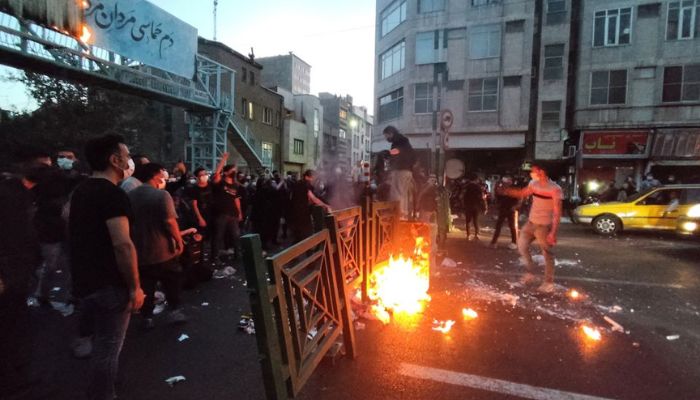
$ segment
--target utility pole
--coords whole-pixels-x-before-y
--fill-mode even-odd
[[[217,39],[217,12],[218,0],[213,0],[213,40],[216,41]]]

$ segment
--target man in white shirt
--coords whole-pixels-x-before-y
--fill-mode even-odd
[[[545,261],[544,283],[536,290],[543,293],[550,293],[554,291],[554,257],[551,250],[557,241],[557,234],[561,218],[562,190],[556,183],[549,179],[547,173],[541,166],[533,164],[530,173],[532,180],[526,188],[520,189],[510,189],[504,192],[509,196],[521,198],[532,196],[532,204],[528,218],[528,222],[522,227],[518,240],[518,249],[526,267],[526,272],[521,279],[521,283],[526,284],[535,280],[534,272],[535,266],[529,248],[531,243],[536,240]]]

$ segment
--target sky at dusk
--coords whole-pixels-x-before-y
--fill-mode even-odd
[[[261,57],[286,54],[291,51],[311,65],[311,93],[328,92],[340,95],[351,95],[355,105],[365,106],[373,111],[373,89],[375,10],[375,0],[355,0],[350,3],[330,0],[258,0],[246,3],[232,0],[218,0],[217,40],[247,56],[252,46],[256,57]],[[198,29],[198,35],[208,39],[213,39],[213,0],[149,0],[154,4]],[[22,87],[0,82],[0,108],[23,110],[34,107]],[[0,76],[4,76],[13,69],[3,67]]]

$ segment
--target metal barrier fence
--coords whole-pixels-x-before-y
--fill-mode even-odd
[[[350,301],[351,293],[359,286],[362,290],[363,300],[367,300],[367,291],[374,264],[389,257],[399,219],[399,202],[370,202],[368,198],[362,206],[340,210],[327,214],[319,207],[312,209],[316,234],[281,252],[264,260],[259,235],[247,235],[242,238],[244,262],[266,394],[269,400],[279,400],[295,396],[310,377],[321,360],[341,338],[346,355],[354,359],[357,353]]]

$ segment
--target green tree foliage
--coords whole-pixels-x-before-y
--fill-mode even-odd
[[[35,111],[22,113],[0,123],[0,166],[5,168],[29,151],[41,150],[52,154],[62,148],[82,149],[86,141],[92,137],[110,133],[120,134],[125,137],[133,153],[144,153],[154,160],[166,161],[163,152],[169,134],[165,132],[165,122],[170,116],[170,107],[157,102],[109,90],[83,86],[38,74],[25,72],[22,76],[14,76],[10,79],[25,85],[29,96],[33,97],[39,106]]]

